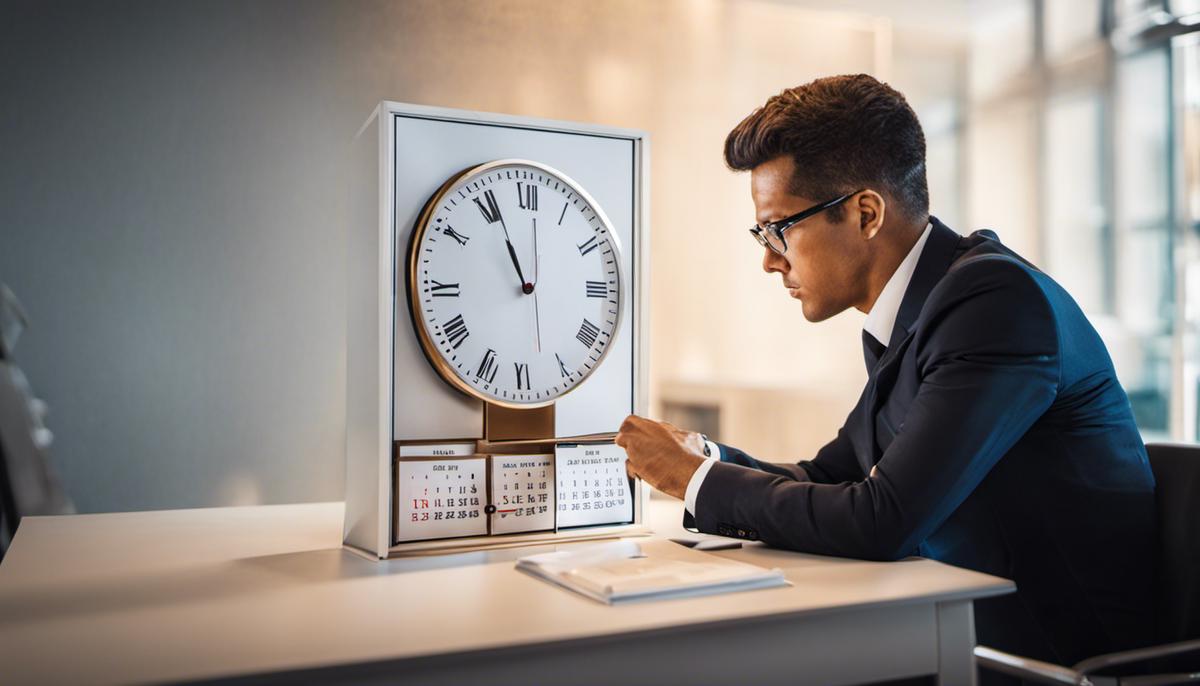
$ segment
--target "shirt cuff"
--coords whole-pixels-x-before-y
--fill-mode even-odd
[[[706,441],[710,453],[705,460],[697,469],[692,476],[685,491],[684,505],[688,513],[695,516],[696,501],[702,482],[714,463],[720,461],[720,447],[712,441]]]

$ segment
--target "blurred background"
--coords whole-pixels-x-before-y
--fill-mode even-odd
[[[761,250],[745,232],[754,219],[747,175],[727,172],[720,157],[724,136],[739,120],[777,91],[829,74],[869,72],[907,94],[927,133],[932,213],[963,234],[985,227],[1063,283],[1088,313],[1109,347],[1145,438],[1196,441],[1200,422],[1200,32],[1200,0],[845,0],[442,0],[438,1],[0,2],[0,278],[21,298],[30,322],[15,356],[48,409],[54,461],[80,512],[339,500],[343,491],[346,170],[350,140],[380,99],[642,128],[651,136],[651,413],[775,461],[805,459],[834,435],[865,382],[857,311],[814,326],[760,266]]]

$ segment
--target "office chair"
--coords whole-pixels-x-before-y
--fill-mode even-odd
[[[1156,484],[1155,499],[1159,522],[1158,573],[1155,597],[1159,645],[1091,657],[1069,668],[1009,654],[983,646],[975,647],[975,660],[978,667],[1013,675],[1029,682],[1051,684],[1073,684],[1079,686],[1162,686],[1200,682],[1200,645],[1200,445],[1148,444],[1147,449]],[[1132,676],[1097,676],[1097,672],[1135,663],[1148,665],[1157,674]]]

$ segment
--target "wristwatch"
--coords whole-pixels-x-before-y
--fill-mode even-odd
[[[703,444],[703,453],[705,457],[711,457],[712,455],[710,447],[710,442],[708,438],[705,434],[701,433],[700,434]]]

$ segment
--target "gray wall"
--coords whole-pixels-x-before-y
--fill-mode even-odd
[[[36,392],[49,402],[54,459],[81,512],[342,499],[343,472],[344,257],[339,176],[348,141],[383,89],[346,96],[333,3],[81,3],[70,5],[37,2],[3,8],[0,25],[0,278],[19,295],[32,321],[16,352]]]

